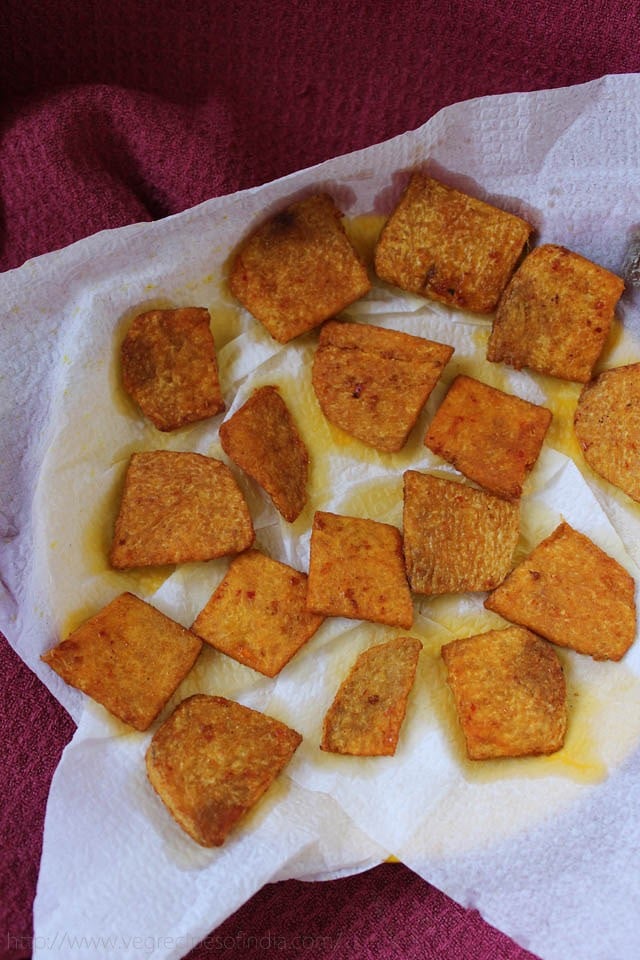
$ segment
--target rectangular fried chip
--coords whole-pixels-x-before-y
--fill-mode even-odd
[[[250,550],[232,560],[226,575],[192,625],[192,631],[212,646],[229,656],[269,677],[274,677],[319,628],[324,618],[307,610],[307,576],[300,572],[255,550]]]
[[[293,418],[276,386],[266,385],[255,390],[243,406],[220,426],[219,434],[222,446],[226,454],[264,489],[281,515],[289,522],[293,522],[300,514],[306,502],[309,461],[308,451],[300,436]]]
[[[312,383],[322,410],[327,419],[352,436],[381,451],[394,452],[402,448],[422,409],[453,352],[452,347],[401,332],[359,323],[328,321],[322,328],[312,368]]]
[[[400,532],[394,526],[377,521],[317,511],[314,517],[311,537],[307,603],[310,610],[327,616],[339,616],[382,623],[409,629],[413,621],[413,605],[406,577]]]
[[[404,553],[411,590],[420,594],[433,595],[490,590],[498,586],[511,570],[513,556],[519,537],[519,504],[459,482],[410,470],[404,473]]]
[[[375,269],[380,278],[403,289],[470,311],[485,313],[494,309],[533,228],[521,218],[445,185],[430,177],[415,172],[397,207],[383,228],[375,252]]]
[[[451,463],[464,475],[489,491],[506,499],[515,500],[521,496],[525,479],[538,458],[552,415],[548,409],[499,390],[467,376],[459,375],[454,379],[427,432],[424,443],[431,450]]]
[[[574,430],[585,460],[596,473],[623,491],[634,500],[640,503],[640,362],[604,371],[583,387],[574,416]]]
[[[450,642],[442,647],[441,654],[447,668],[449,685],[453,694],[459,722],[464,735],[468,759],[473,760],[547,754],[555,752],[563,746],[567,723],[566,685],[561,663],[553,647],[543,639],[521,627],[510,627]]]
[[[606,342],[613,318],[615,306],[624,289],[624,281],[602,267],[561,246],[549,244],[534,249],[524,260],[512,278],[498,306],[488,344],[487,356],[490,361],[506,363],[516,368],[527,367],[542,373],[571,381],[587,382]]]
[[[225,409],[219,382],[214,339],[211,331],[209,310],[203,308],[190,307],[186,308],[152,310],[139,315],[131,323],[121,346],[121,367],[123,386],[147,418],[161,431],[171,431],[191,423],[215,416]]]
[[[124,722],[141,731],[146,730],[155,719],[193,665],[202,647],[202,641],[191,632],[136,596],[125,591],[40,658],[53,669],[69,684],[81,690]]]
[[[315,327],[367,293],[371,286],[366,268],[348,238],[341,222],[341,213],[331,197],[322,193],[291,204],[259,227],[241,244],[232,262],[229,275],[229,285],[233,294],[266,328],[277,341],[284,343]]]
[[[198,694],[184,700],[156,732],[147,751],[146,764],[149,781],[177,823],[199,844],[206,847],[221,846],[233,828],[256,804],[290,760],[303,738],[280,721],[222,697]]]
[[[161,450],[133,454],[128,466],[110,554],[111,565],[117,569],[208,560],[229,554],[238,553],[252,545],[254,537],[253,525],[246,502],[229,468],[220,461],[194,453]]]
[[[400,732],[405,716],[408,697],[414,682],[418,659],[422,645],[418,639],[400,637],[365,650],[358,658],[340,687],[324,719],[321,749],[329,752],[358,756],[391,756],[395,754]]]
[[[636,632],[635,581],[616,560],[608,555],[587,537],[563,522],[545,539],[532,552],[485,601],[485,606],[508,620],[525,626],[560,646],[567,647],[598,660],[620,660],[633,642]]]

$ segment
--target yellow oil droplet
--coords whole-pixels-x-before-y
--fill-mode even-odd
[[[371,265],[373,261],[375,247],[386,218],[380,215],[366,214],[343,220],[346,233],[358,253],[366,264]]]

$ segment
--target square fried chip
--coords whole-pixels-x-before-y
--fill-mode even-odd
[[[635,583],[627,571],[587,537],[563,522],[545,539],[532,552],[485,601],[485,606],[510,621],[527,627],[556,644],[590,656],[597,660],[620,660],[634,641],[636,632]]]
[[[468,758],[472,760],[551,754],[563,747],[567,723],[566,685],[561,663],[553,647],[543,639],[521,627],[511,627],[449,642],[442,647],[441,654],[445,663],[459,721],[464,736]]]
[[[121,367],[123,386],[147,418],[161,431],[171,431],[191,423],[215,416],[225,409],[219,382],[215,345],[210,326],[210,314],[205,308],[185,308],[154,310],[138,315],[131,323],[121,346]]]
[[[397,207],[383,228],[375,252],[375,269],[380,278],[405,290],[470,311],[484,313],[494,309],[532,231],[531,225],[516,216],[445,185],[430,177],[415,172]]]
[[[233,828],[256,804],[288,763],[302,740],[300,734],[275,719],[223,697],[198,694],[183,701],[155,733],[146,754],[147,775],[151,784],[177,823],[199,844],[206,847],[221,846]]]
[[[256,229],[240,246],[232,261],[229,276],[229,286],[234,295],[266,328],[275,340],[284,343],[315,327],[367,293],[371,286],[366,268],[348,238],[341,221],[342,214],[330,196],[321,194],[306,198],[285,208]]]
[[[512,568],[513,555],[519,538],[519,505],[457,481],[409,470],[404,473],[404,555],[411,589],[417,593],[428,595],[492,590],[502,582]]]
[[[574,416],[574,430],[585,460],[596,473],[620,489],[635,501],[640,502],[640,364],[636,363],[604,371],[583,387]]]
[[[206,560],[243,551],[253,543],[254,535],[253,525],[247,504],[229,468],[220,461],[194,453],[162,450],[132,454],[128,467],[110,554],[111,567],[119,569]]]
[[[464,475],[489,491],[506,499],[515,500],[521,496],[525,479],[537,460],[552,414],[547,408],[534,404],[463,375],[459,375],[454,379],[427,432],[424,443],[432,451],[454,465]]]
[[[242,407],[220,426],[219,435],[222,446],[226,454],[264,489],[281,515],[289,522],[293,522],[300,514],[306,502],[309,461],[308,452],[286,403],[275,386],[269,385],[256,389]]]
[[[358,756],[394,756],[405,715],[408,697],[414,682],[418,659],[423,644],[417,639],[400,637],[365,650],[358,658],[340,687],[324,719],[321,749],[329,752]]]
[[[125,591],[41,657],[67,683],[81,690],[125,723],[141,731],[146,730],[158,715],[193,665],[202,647],[202,641],[191,632],[136,596]]]
[[[329,321],[322,328],[313,362],[312,383],[321,408],[326,418],[352,436],[383,452],[395,452],[402,448],[422,409],[453,352],[452,347],[400,332],[370,325],[349,322]]]
[[[516,368],[527,367],[539,372],[570,381],[587,382],[602,351],[610,330],[616,304],[624,289],[624,281],[602,267],[561,246],[549,244],[534,249],[524,260],[510,281],[498,306],[488,344],[487,356],[490,361],[506,363]]]
[[[288,565],[275,560],[254,549],[240,555],[231,562],[227,573],[191,626],[192,631],[221,652],[269,677],[275,677],[295,654],[319,628],[324,618],[307,610],[307,576]]]
[[[408,629],[413,623],[413,606],[405,571],[401,536],[396,527],[377,521],[317,511],[314,518],[311,536],[307,603],[310,610],[327,616],[336,616],[382,623]]]

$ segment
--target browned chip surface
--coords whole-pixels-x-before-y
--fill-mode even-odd
[[[129,593],[123,593],[72,632],[68,637],[42,656],[42,660],[51,666],[66,682],[87,694],[124,722],[140,730],[147,730],[193,665],[202,647],[202,641],[192,633],[144,601]]]
[[[524,480],[538,458],[552,415],[549,410],[465,376],[459,375],[453,382],[444,400],[438,409],[425,437],[425,446],[452,464],[467,477],[498,496],[513,500],[521,497]]]
[[[190,423],[214,416],[225,409],[219,382],[214,341],[210,326],[210,314],[205,308],[190,308],[155,310],[138,315],[131,324],[121,346],[121,367],[124,388],[159,430],[170,431]]]
[[[619,660],[634,641],[636,629],[635,592],[634,580],[618,562],[604,552],[588,538],[565,523],[561,523],[552,534],[538,545],[485,602],[485,606],[509,620],[527,627],[558,645],[570,648],[599,660]]]
[[[452,347],[401,332],[364,324],[330,321],[323,325],[313,363],[312,383],[322,410],[327,419],[358,439],[382,451],[393,452],[401,449],[453,351]]]
[[[324,719],[321,749],[328,752],[361,756],[395,755],[401,727],[405,717],[407,700],[414,682],[418,659],[422,644],[415,638],[398,638],[365,650],[358,658],[337,692],[336,696]]]
[[[574,420],[575,433],[586,461],[595,472],[622,490],[635,501],[640,501],[640,364],[637,363],[605,371],[584,387],[576,409]]]
[[[366,620],[406,628],[412,627],[413,609],[411,596],[405,573],[401,536],[394,526],[376,521],[317,511],[314,517],[311,539],[308,587],[308,606],[310,610],[326,615]]]
[[[371,286],[366,269],[348,239],[341,222],[341,213],[328,195],[317,195],[290,205],[262,225],[245,240],[234,257],[230,270],[229,285],[234,295],[266,328],[277,341],[284,343],[316,326],[368,292]]]
[[[222,446],[229,457],[258,483],[269,495],[277,509],[287,521],[292,522],[298,517],[306,502],[309,458],[307,449],[299,434],[295,423],[286,404],[275,386],[267,385],[256,390],[242,407],[229,419],[221,425],[219,433]]]
[[[242,554],[233,560],[226,575],[192,625],[192,631],[214,647],[238,661],[270,677],[275,676],[316,631],[325,618],[307,610],[307,576],[284,564],[254,550]]]
[[[111,566],[118,569],[206,560],[242,551],[252,544],[254,537],[253,526],[247,505],[228,467],[221,462],[198,454],[168,451],[153,451],[133,454],[128,467],[110,555]]]
[[[410,470],[404,473],[404,551],[407,571],[412,591],[426,595],[491,590],[501,583],[511,569],[514,551],[519,537],[519,505],[458,482]]]
[[[233,827],[258,801],[290,760],[302,739],[298,733],[277,720],[222,697],[195,695],[182,702],[155,733],[146,755],[147,774],[150,782],[178,824],[198,843],[206,847],[222,845]]]
[[[502,361],[516,368],[527,367],[546,374],[572,381],[587,382],[602,351],[610,329],[616,304],[624,289],[623,281],[612,273],[575,253],[556,245],[543,245],[530,253],[513,276],[499,304],[488,345],[488,360]]]
[[[493,311],[533,228],[522,219],[463,193],[421,174],[414,174],[398,206],[383,228],[375,253],[375,268],[379,277],[403,289],[455,306],[478,312]]]
[[[442,655],[448,671],[448,682],[453,694],[459,721],[464,735],[468,758],[474,760],[554,753],[563,746],[567,721],[566,690],[562,666],[556,653],[549,643],[525,629],[512,627],[453,641],[442,647]]]

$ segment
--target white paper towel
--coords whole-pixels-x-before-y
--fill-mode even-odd
[[[640,647],[634,647],[620,664],[601,664],[563,651],[570,696],[570,727],[566,748],[556,757],[475,765],[464,760],[438,654],[440,642],[503,622],[482,608],[482,596],[416,601],[415,634],[425,646],[396,757],[364,760],[331,756],[318,751],[322,715],[359,650],[398,631],[338,619],[328,620],[276,680],[267,679],[207,648],[165,712],[193,691],[228,695],[290,723],[306,737],[283,777],[221,850],[202,851],[178,829],[145,780],[143,756],[151,734],[135,734],[60,681],[38,658],[58,637],[124,589],[131,589],[188,626],[224,573],[228,561],[185,565],[173,571],[120,573],[109,570],[106,557],[121,478],[131,451],[167,447],[223,457],[217,432],[222,416],[171,435],[160,434],[141,418],[118,384],[118,347],[130,317],[151,306],[198,305],[211,309],[225,399],[232,413],[258,384],[279,383],[311,451],[310,503],[294,525],[286,524],[252,482],[236,472],[250,504],[260,547],[303,570],[308,564],[309,526],[315,508],[367,516],[402,526],[402,470],[444,466],[421,443],[427,423],[455,372],[465,372],[554,409],[554,423],[523,500],[522,554],[566,518],[639,576],[640,518],[637,508],[584,467],[569,425],[579,388],[484,361],[489,322],[378,285],[344,315],[451,343],[456,352],[403,452],[380,455],[345,437],[322,419],[310,386],[309,371],[317,333],[281,347],[227,294],[223,277],[228,253],[252,226],[289,197],[324,188],[340,202],[356,234],[368,239],[399,193],[403,172],[416,165],[532,221],[539,242],[559,242],[617,272],[623,271],[640,212],[638,162],[640,77],[611,77],[569,89],[479,99],[449,107],[416,131],[259,188],[211,201],[167,220],[104,232],[0,277],[6,320],[0,331],[2,353],[0,463],[2,546],[0,625],[18,652],[80,723],[51,785],[35,914],[36,955],[95,956],[99,937],[103,956],[139,957],[144,941],[154,957],[180,957],[268,880],[290,877],[332,876],[372,866],[390,852],[546,960],[635,960],[640,947],[638,923],[640,827],[638,752],[640,737]],[[640,313],[632,286],[618,309],[622,323],[603,360],[608,366],[639,359]]]

